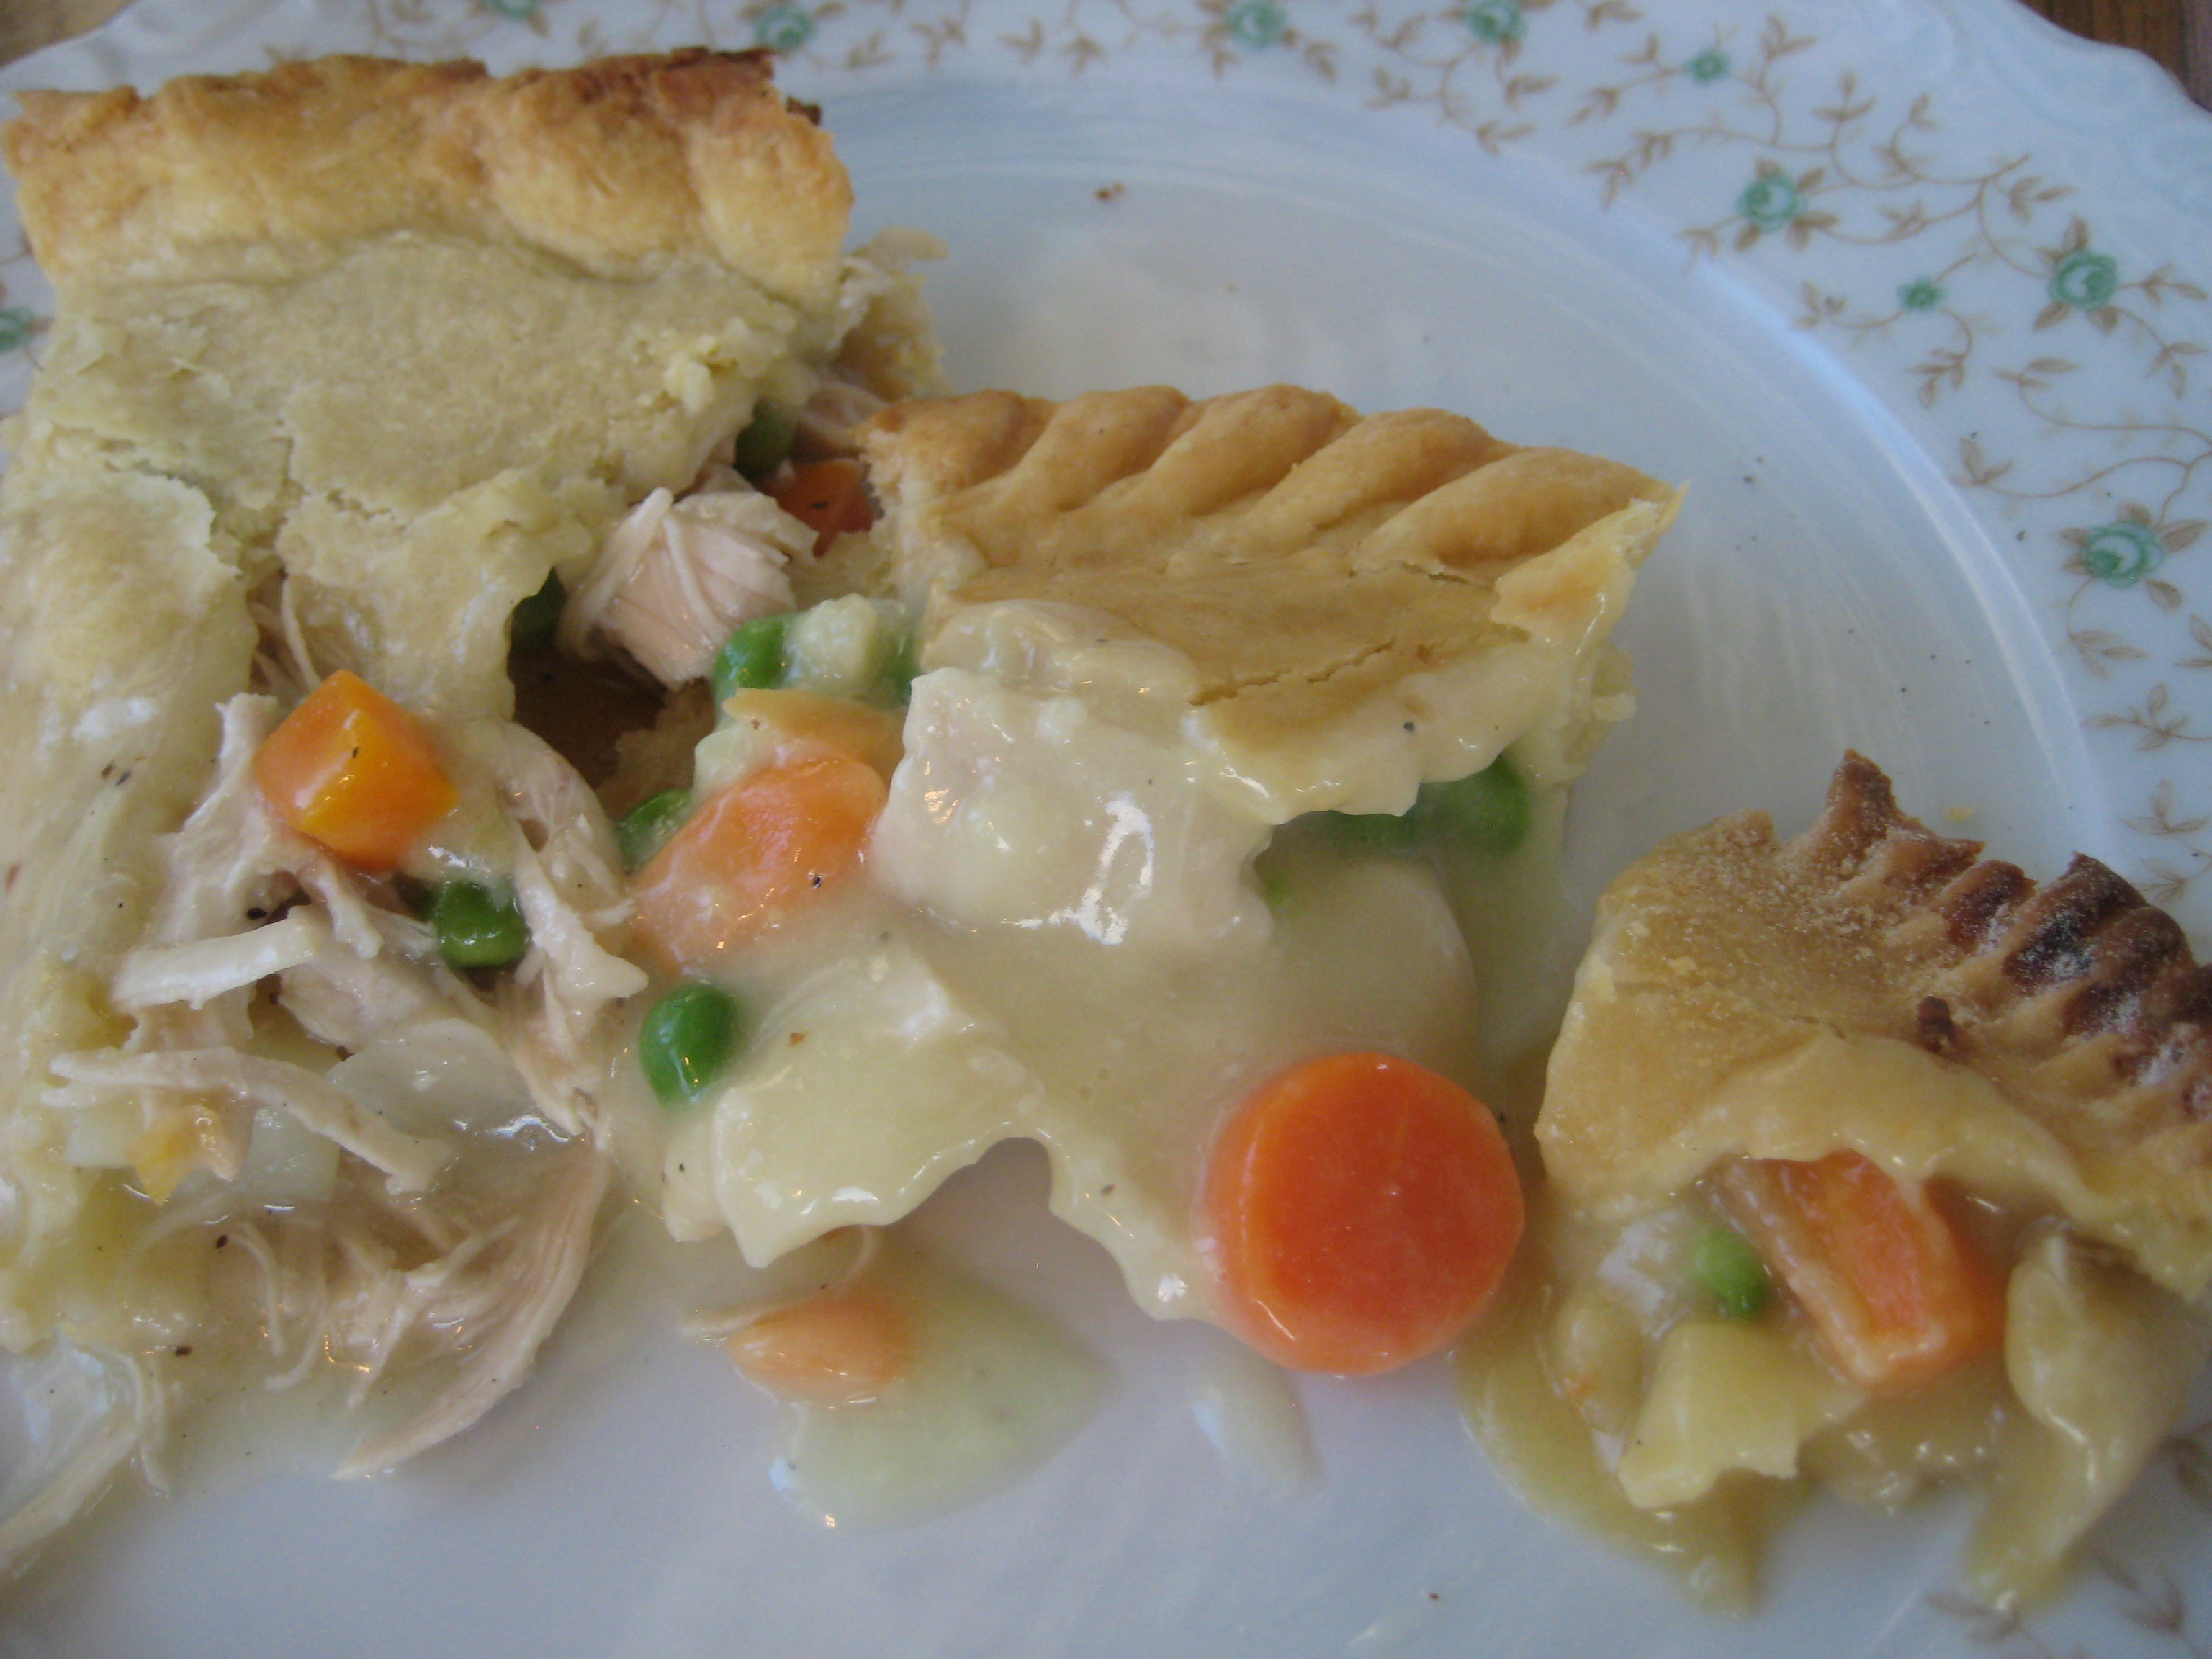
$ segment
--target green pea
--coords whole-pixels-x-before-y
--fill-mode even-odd
[[[1353,814],[1331,811],[1315,815],[1330,842],[1343,850],[1357,854],[1376,854],[1404,853],[1413,848],[1420,839],[1420,826],[1413,815]]]
[[[1699,1232],[1692,1247],[1691,1269],[1694,1279],[1727,1318],[1744,1323],[1757,1319],[1771,1298],[1773,1287],[1764,1262],[1750,1243],[1733,1228],[1714,1224]]]
[[[878,681],[883,691],[891,701],[902,705],[911,702],[911,684],[920,672],[915,641],[911,632],[900,635],[883,669]]]
[[[1529,831],[1534,808],[1528,789],[1508,758],[1501,756],[1486,769],[1456,781],[1424,786],[1420,794],[1419,814],[1449,836],[1486,854],[1503,857],[1518,849]]]
[[[799,420],[795,412],[775,404],[764,403],[757,405],[748,425],[738,433],[735,441],[733,464],[737,471],[756,484],[763,483],[788,458],[796,435]]]
[[[648,1083],[664,1106],[681,1106],[694,1101],[730,1062],[738,1047],[741,1023],[740,1012],[735,999],[715,985],[689,981],[662,997],[645,1017],[640,1040],[641,1063]]]
[[[691,810],[691,796],[684,790],[667,790],[653,795],[635,806],[614,825],[615,832],[625,868],[634,872],[651,860],[678,829]]]
[[[786,668],[786,636],[790,618],[787,614],[759,618],[742,624],[735,629],[716,655],[712,671],[712,690],[718,704],[740,689],[769,689],[781,684]]]
[[[465,968],[495,968],[513,963],[523,954],[531,938],[526,922],[511,892],[496,893],[482,884],[464,879],[440,884],[432,893],[428,917],[435,933],[441,955],[452,965]]]
[[[552,643],[565,603],[567,592],[556,572],[550,572],[538,592],[516,604],[510,618],[510,645],[514,650],[538,649]]]

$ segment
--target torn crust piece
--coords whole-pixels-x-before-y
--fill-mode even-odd
[[[762,405],[799,410],[833,380],[860,399],[908,392],[933,360],[918,304],[893,274],[842,253],[850,186],[812,112],[775,92],[767,56],[691,51],[493,79],[478,65],[332,58],[137,93],[27,93],[3,141],[32,246],[57,289],[55,316],[0,498],[0,754],[17,801],[0,830],[0,1048],[9,1064],[0,1104],[0,1339],[27,1351],[58,1334],[131,1370],[140,1406],[244,1373],[318,1388],[342,1370],[365,1437],[344,1467],[373,1471],[463,1427],[520,1380],[580,1274],[607,1170],[597,1097],[610,1055],[605,1015],[644,977],[617,954],[629,908],[611,825],[584,779],[511,715],[510,617],[557,574],[580,581],[621,520],[646,501],[687,494]],[[283,779],[264,750],[319,683],[334,747],[291,737]],[[428,781],[399,800],[386,774],[346,773],[372,737]],[[71,1505],[46,1501],[0,1532],[0,1556],[19,1552]],[[353,811],[383,814],[374,859],[330,824]],[[82,1465],[58,1468],[44,1490],[85,1494],[100,1484]]]
[[[1606,725],[1629,712],[1625,662],[1605,644],[1640,563],[1674,515],[1677,492],[1622,465],[1565,450],[1514,447],[1463,416],[1427,409],[1363,416],[1326,394],[1280,386],[1197,402],[1160,386],[1095,394],[1056,404],[1000,392],[895,407],[866,428],[863,440],[905,592],[927,601],[923,666],[1007,659],[1008,604],[1043,634],[1061,624],[1163,647],[1189,738],[1212,758],[1217,787],[1276,823],[1308,810],[1402,813],[1422,780],[1467,776],[1510,744],[1542,783],[1578,774]]]
[[[2070,1547],[2124,1489],[2178,1417],[2208,1347],[2203,1300],[2212,1279],[2212,969],[2196,964],[2180,929],[2107,868],[2084,856],[2045,885],[1899,813],[1882,773],[1854,754],[1837,771],[1822,817],[1788,842],[1755,812],[1674,839],[1632,866],[1608,889],[1553,1060],[1538,1132],[1552,1192],[1561,1310],[1548,1335],[1554,1384],[1582,1405],[1593,1432],[1626,1439],[1613,1471],[1630,1501],[1650,1510],[1699,1504],[1744,1476],[1815,1473],[1844,1492],[1896,1503],[1929,1480],[1972,1473],[1991,1494],[1967,1567],[1978,1594],[2006,1601],[2048,1586]]]

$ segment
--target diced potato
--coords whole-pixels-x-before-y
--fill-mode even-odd
[[[1772,1331],[1710,1320],[1676,1324],[1661,1340],[1650,1388],[1616,1472],[1626,1496],[1641,1509],[1668,1509],[1703,1497],[1724,1474],[1736,1469],[1783,1479],[1796,1474],[1799,1449],[1809,1436],[1847,1416],[1861,1405],[1863,1395]]]
[[[793,617],[785,640],[787,685],[829,696],[861,696],[877,684],[896,652],[903,624],[903,614],[896,604],[856,594],[823,602]]]

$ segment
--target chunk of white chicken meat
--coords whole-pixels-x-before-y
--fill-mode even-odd
[[[676,498],[666,489],[656,489],[610,532],[592,568],[564,607],[558,632],[561,646],[579,655],[601,655],[607,646],[617,647],[665,686],[703,678],[728,634],[746,621],[793,609],[793,597],[786,567],[790,559],[811,556],[816,532],[770,499],[730,473],[720,486]]]

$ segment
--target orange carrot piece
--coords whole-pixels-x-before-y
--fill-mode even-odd
[[[427,732],[411,714],[352,672],[341,670],[331,675],[268,736],[252,762],[256,780],[272,810],[289,825],[360,869],[380,873],[396,866],[430,827],[451,810],[458,799]]]
[[[1810,1162],[1742,1159],[1723,1167],[1715,1179],[1722,1201],[1800,1304],[1825,1355],[1844,1376],[1871,1390],[1899,1390],[1924,1382],[2002,1344],[2005,1315],[2005,1285],[1956,1224],[1927,1183],[1905,1188],[1866,1157],[1844,1150]]]
[[[732,722],[769,735],[778,759],[807,749],[839,750],[866,762],[888,781],[902,756],[901,718],[890,713],[851,698],[781,688],[738,690],[721,706]]]
[[[728,1339],[726,1348],[742,1375],[781,1398],[822,1405],[861,1404],[881,1398],[904,1378],[913,1363],[915,1343],[910,1319],[902,1305],[886,1290],[866,1283],[834,1289],[764,1316]]]
[[[737,781],[695,812],[635,878],[636,925],[641,941],[665,969],[678,972],[708,963],[729,945],[767,932],[833,888],[859,866],[866,837],[887,795],[884,778],[872,766],[848,754],[827,749],[800,749]]]
[[[845,457],[793,465],[776,483],[772,493],[779,506],[817,532],[814,552],[824,553],[840,532],[866,531],[874,522],[874,513],[866,493],[862,469],[858,462]]]
[[[1500,1281],[1523,1230],[1524,1206],[1516,1172],[1499,1129],[1482,1104],[1449,1079],[1406,1060],[1370,1052],[1334,1054],[1298,1065],[1264,1085],[1230,1116],[1209,1158],[1201,1200],[1203,1246],[1217,1272],[1231,1328],[1261,1354],[1292,1368],[1357,1375],[1388,1370],[1443,1348],[1477,1316]]]

